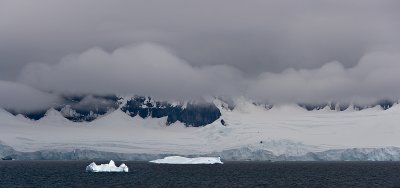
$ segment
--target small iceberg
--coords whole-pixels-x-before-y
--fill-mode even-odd
[[[95,164],[97,163],[93,162],[86,167],[86,171],[89,172],[128,172],[128,168],[123,162],[118,168],[115,164],[113,160],[109,160],[111,161],[107,164],[103,164],[97,165]]]
[[[163,164],[224,164],[222,163],[220,157],[205,157],[189,158],[178,156],[171,156],[160,159],[150,161],[148,161],[152,163]]]

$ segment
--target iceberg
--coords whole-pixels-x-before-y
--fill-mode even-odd
[[[109,160],[111,161],[107,164],[103,164],[97,165],[95,164],[97,163],[93,162],[86,167],[86,171],[89,172],[128,172],[128,168],[123,162],[118,168],[115,164],[113,160]]]
[[[160,159],[150,161],[148,161],[152,163],[163,164],[224,164],[222,163],[220,157],[205,157],[189,158],[178,156],[171,156]]]

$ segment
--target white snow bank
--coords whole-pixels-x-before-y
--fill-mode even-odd
[[[113,160],[110,160],[109,164],[104,164],[96,165],[95,162],[93,162],[89,165],[86,167],[86,171],[89,172],[128,172],[128,168],[123,162],[118,168],[115,164]]]
[[[178,156],[170,156],[162,159],[158,159],[156,160],[150,161],[151,163],[164,164],[224,164],[221,161],[220,157],[203,157],[193,158],[189,158]]]

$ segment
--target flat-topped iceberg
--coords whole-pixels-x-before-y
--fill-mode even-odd
[[[111,161],[107,164],[103,164],[97,165],[95,164],[97,163],[93,162],[89,165],[86,167],[86,171],[89,172],[128,172],[128,168],[123,162],[118,168],[115,164],[113,160],[109,160]]]
[[[170,156],[162,159],[159,159],[150,161],[151,163],[164,164],[224,164],[221,161],[220,157],[205,157],[189,158],[178,156]]]

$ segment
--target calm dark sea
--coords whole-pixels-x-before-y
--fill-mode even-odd
[[[89,173],[85,172],[85,167],[92,161],[0,161],[0,187],[400,187],[400,162],[272,162],[227,162],[222,165],[160,165],[141,162],[125,162],[130,169],[130,173]],[[116,162],[118,166],[122,162]]]

